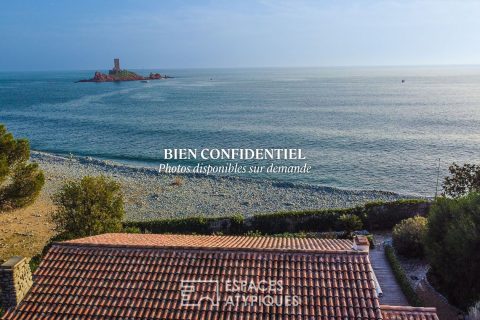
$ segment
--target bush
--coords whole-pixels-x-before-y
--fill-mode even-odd
[[[12,134],[7,132],[6,127],[0,124],[0,211],[13,209],[25,206],[31,203],[35,200],[44,184],[44,177],[43,172],[39,169],[37,164],[27,163],[30,156],[30,148],[28,140],[24,139],[15,139]]]
[[[102,176],[98,177],[93,177],[87,176],[79,181],[73,181],[66,183],[54,197],[54,202],[57,206],[57,210],[53,214],[52,218],[58,230],[67,238],[73,238],[82,237],[111,232],[119,232],[123,229],[122,222],[124,215],[123,197],[120,191],[120,185],[115,181]]]
[[[142,230],[138,227],[131,226],[127,227],[124,227],[122,231],[123,233],[138,234],[142,233]]]
[[[32,273],[33,274],[37,269],[40,264],[42,259],[42,255],[41,254],[37,254],[30,259],[29,266]]]
[[[417,216],[415,217],[406,219],[402,221],[393,228],[393,232],[392,236],[393,240],[393,245],[398,253],[405,256],[412,257],[420,257],[424,256],[424,250],[423,241],[426,233],[427,227],[427,219],[423,217]]]
[[[391,245],[385,245],[384,250],[395,277],[410,305],[418,307],[418,306],[422,306],[422,302],[411,285],[404,270],[399,262],[394,250]]]
[[[338,219],[338,227],[341,231],[345,231],[347,234],[351,234],[353,231],[362,229],[363,225],[362,221],[358,216],[351,214],[342,214]]]
[[[472,193],[467,196],[456,199],[441,198],[437,199],[431,210],[428,220],[428,229],[425,240],[425,247],[428,259],[431,266],[431,271],[438,279],[438,289],[448,297],[450,302],[464,309],[480,299],[480,282],[478,278],[480,274],[480,222],[480,193]]]

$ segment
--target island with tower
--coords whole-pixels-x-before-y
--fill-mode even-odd
[[[162,79],[171,78],[170,76],[162,75],[158,73],[150,73],[150,75],[146,77],[137,74],[137,73],[124,69],[122,70],[120,67],[120,59],[115,57],[114,62],[114,67],[110,70],[108,74],[103,73],[98,71],[96,71],[93,78],[89,79],[80,80],[77,82],[103,82],[126,81],[139,81],[158,80]]]

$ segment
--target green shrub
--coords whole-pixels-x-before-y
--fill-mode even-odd
[[[224,228],[227,229],[230,234],[241,234],[245,232],[245,217],[241,214],[236,214],[228,219],[228,226]]]
[[[123,198],[120,189],[120,185],[113,180],[102,176],[98,177],[93,177],[87,176],[79,181],[75,181],[67,182],[54,197],[54,202],[58,209],[53,213],[52,218],[58,230],[68,238],[73,238],[82,237],[111,232],[119,232],[123,229],[122,224],[124,213]]]
[[[427,219],[423,217],[417,216],[415,217],[406,219],[402,221],[393,228],[392,238],[393,240],[393,245],[398,253],[405,256],[412,257],[422,257],[424,254],[424,247],[423,243],[427,228]]]
[[[348,234],[350,234],[354,231],[362,229],[363,225],[362,220],[357,216],[353,214],[343,214],[339,216],[338,221],[338,229],[342,231],[344,231]]]
[[[126,226],[128,227],[124,227],[122,231],[123,232],[125,233],[138,234],[142,233],[142,231],[139,227],[133,226]]]
[[[30,269],[32,273],[36,271],[36,270],[40,264],[42,257],[42,255],[41,254],[37,254],[31,258],[29,263]]]
[[[30,148],[28,140],[24,139],[15,139],[11,133],[7,132],[6,127],[0,124],[0,211],[6,210],[10,210],[28,205],[34,201],[40,192],[44,184],[44,177],[43,172],[39,169],[37,164],[32,163],[28,163],[30,155]]]
[[[255,231],[251,230],[247,232],[246,231],[245,236],[254,237],[261,237],[265,235],[263,234],[257,230]]]
[[[385,245],[384,250],[395,277],[410,305],[418,307],[418,306],[422,306],[422,302],[411,285],[404,270],[401,265],[397,258],[394,250],[391,245]]]
[[[467,196],[456,199],[438,198],[432,208],[428,220],[428,228],[425,240],[425,247],[428,260],[431,266],[431,271],[438,280],[439,290],[447,296],[450,302],[464,309],[480,299],[480,283],[479,279],[480,267],[480,193],[472,193]]]

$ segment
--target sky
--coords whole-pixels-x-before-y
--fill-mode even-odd
[[[89,70],[110,68],[114,57],[119,57],[123,67],[132,69],[155,68],[267,67],[424,65],[480,64],[480,1],[421,0],[290,0],[237,0],[214,1],[200,0],[183,1],[179,0],[43,0],[0,0],[0,71],[57,70]]]

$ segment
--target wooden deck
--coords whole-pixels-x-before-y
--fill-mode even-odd
[[[381,304],[387,305],[402,306],[402,305],[407,306],[409,305],[407,300],[396,280],[392,270],[386,257],[384,251],[383,243],[377,243],[375,249],[370,250],[370,259],[372,266],[381,288],[384,294],[379,298]]]

